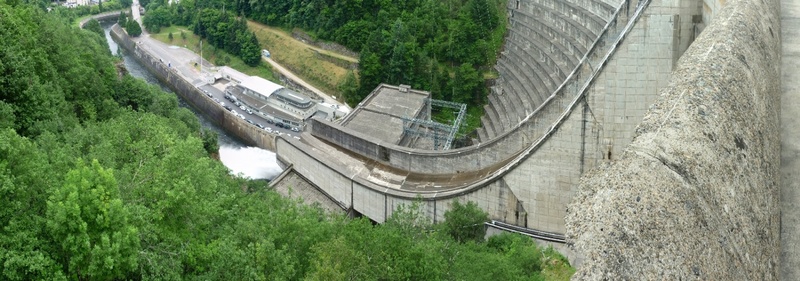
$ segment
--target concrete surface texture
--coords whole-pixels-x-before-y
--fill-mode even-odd
[[[421,112],[427,115],[427,109],[422,112],[425,108],[426,100],[430,98],[430,93],[422,91],[410,90],[412,91],[401,92],[399,87],[382,84],[361,102],[357,109],[349,114],[345,120],[342,120],[341,125],[364,134],[374,136],[384,141],[395,144],[399,144],[404,135],[404,125],[403,118],[424,118],[424,116],[419,116]]]
[[[569,207],[566,219],[567,241],[585,259],[573,279],[590,280],[774,280],[779,277],[780,259],[780,137],[779,133],[781,44],[778,1],[735,0],[729,2],[681,58],[671,80],[635,131],[635,137],[619,159],[592,171],[582,179],[579,192]]]
[[[800,154],[800,118],[800,1],[794,0],[781,0],[781,9],[782,67],[781,128],[781,212],[781,242],[782,246],[781,259],[781,280],[800,280],[800,162],[798,158]]]

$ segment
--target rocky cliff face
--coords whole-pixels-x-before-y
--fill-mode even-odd
[[[780,235],[779,179],[780,171],[779,107],[780,97],[780,20],[777,0],[735,0],[729,2],[682,58],[669,86],[661,91],[661,97],[651,108],[637,129],[636,136],[620,159],[593,171],[583,178],[579,193],[570,204],[566,221],[568,242],[585,260],[573,278],[595,280],[649,279],[670,280],[690,279],[709,280],[773,280],[778,278]]]

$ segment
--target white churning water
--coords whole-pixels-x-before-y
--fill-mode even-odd
[[[255,147],[248,147],[221,145],[219,150],[220,158],[223,164],[230,169],[232,174],[236,174],[246,178],[257,179],[273,179],[283,171],[277,163],[276,154],[270,151]]]

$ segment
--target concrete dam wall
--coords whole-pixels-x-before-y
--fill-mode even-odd
[[[567,206],[577,192],[579,180],[584,173],[601,164],[618,158],[623,148],[632,140],[635,128],[657,97],[657,89],[666,86],[676,61],[693,40],[696,19],[702,19],[698,0],[629,2],[583,1],[509,1],[510,25],[505,47],[497,67],[501,77],[489,97],[483,129],[479,129],[480,145],[444,151],[430,151],[413,149],[382,141],[323,120],[311,121],[310,136],[303,135],[303,141],[281,140],[276,146],[279,161],[305,181],[302,191],[295,189],[293,196],[308,198],[327,198],[332,202],[319,202],[326,206],[339,205],[381,222],[391,215],[398,204],[407,204],[419,198],[424,201],[429,215],[436,221],[441,220],[453,200],[474,201],[495,220],[563,238]],[[276,182],[277,189],[287,191],[295,187]]]
[[[781,48],[779,0],[733,0],[715,14],[714,19],[681,58],[668,86],[660,90],[660,95],[633,132],[635,136],[618,159],[591,172],[582,179],[579,193],[570,205],[566,222],[568,242],[585,259],[573,279],[604,280],[658,279],[663,280],[774,280],[778,278],[780,260],[780,141],[779,137]]]

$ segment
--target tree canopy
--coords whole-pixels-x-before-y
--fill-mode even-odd
[[[127,32],[131,37],[137,37],[141,35],[142,31],[140,24],[136,21],[132,19],[131,19],[127,21],[125,25],[125,29]]]
[[[238,17],[230,10],[226,11],[219,9],[206,8],[201,5],[197,5],[191,0],[169,5],[165,0],[151,0],[141,4],[146,6],[148,12],[144,15],[143,24],[148,31],[158,33],[162,27],[166,27],[172,24],[189,25],[193,26],[194,33],[206,39],[213,45],[241,58],[247,65],[254,66],[261,61],[261,48],[254,34],[247,29],[246,18]]]

